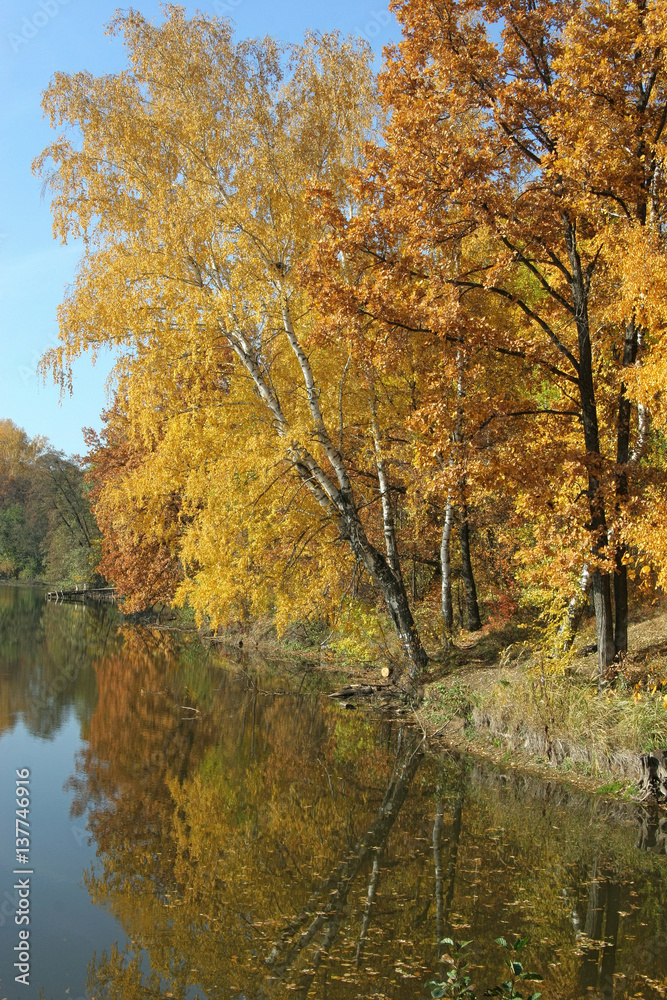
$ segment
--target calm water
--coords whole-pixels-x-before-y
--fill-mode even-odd
[[[316,673],[291,676],[217,659],[172,635],[116,626],[112,609],[47,605],[38,591],[0,587],[0,1000],[147,1000],[151,998],[254,1000],[294,996],[319,1000],[402,1000],[429,996],[423,985],[443,967],[437,941],[446,934],[472,940],[479,995],[502,978],[496,936],[531,933],[529,964],[545,976],[544,997],[659,997],[667,975],[667,861],[659,815],[576,796],[561,787],[502,774],[455,755],[424,755],[412,729],[341,709],[322,698]],[[15,771],[30,769],[30,986],[15,983],[14,946],[18,944],[15,838]]]

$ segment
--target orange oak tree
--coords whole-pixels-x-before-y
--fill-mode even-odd
[[[88,448],[86,477],[91,486],[89,497],[92,510],[101,533],[101,559],[97,570],[107,579],[112,581],[124,598],[124,609],[130,613],[159,605],[170,606],[183,576],[181,563],[178,554],[178,544],[183,528],[181,521],[181,498],[175,493],[164,497],[159,533],[155,529],[154,519],[126,488],[127,482],[149,457],[147,447],[133,432],[133,428],[123,416],[116,400],[116,405],[104,415],[105,426],[100,436],[89,429],[84,434]]]
[[[650,394],[643,368],[665,372],[659,301],[664,295],[662,229],[665,210],[663,166],[667,112],[664,5],[650,2],[519,0],[398,0],[393,4],[404,38],[389,54],[380,87],[390,116],[384,142],[359,186],[369,194],[371,218],[339,225],[365,263],[366,290],[354,303],[383,298],[384,321],[435,331],[449,348],[449,400],[457,378],[455,361],[470,368],[483,392],[465,402],[467,448],[479,450],[476,474],[484,480],[495,474],[518,494],[518,509],[531,527],[533,554],[544,576],[560,561],[572,581],[580,574],[584,589],[592,581],[601,666],[627,647],[629,538],[648,489],[664,505],[664,482],[659,463],[647,461],[651,419],[662,421],[659,393]],[[461,437],[450,405],[438,428],[442,443]],[[659,292],[648,294],[640,260],[652,259]],[[389,316],[385,299],[403,284],[402,315]],[[437,399],[425,407],[437,431]],[[388,292],[389,272],[400,282]]]

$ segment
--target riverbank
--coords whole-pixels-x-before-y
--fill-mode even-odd
[[[631,623],[629,631],[629,654],[600,680],[594,648],[595,639],[593,622],[579,634],[573,653],[564,660],[552,660],[508,624],[504,633],[490,630],[467,637],[442,667],[432,670],[417,714],[427,732],[439,733],[446,744],[472,752],[499,763],[563,780],[585,789],[619,797],[636,798],[641,754],[667,747],[667,608],[648,608]]]
[[[565,782],[580,789],[618,798],[636,799],[641,753],[667,747],[667,608],[642,608],[630,625],[628,657],[602,679],[600,692],[593,620],[584,624],[571,655],[555,661],[540,651],[540,632],[528,622],[516,620],[459,637],[456,647],[431,663],[420,690],[421,700],[413,707],[392,698],[381,673],[384,660],[364,663],[331,654],[295,635],[290,642],[277,640],[269,622],[207,639],[226,652],[235,651],[251,662],[254,655],[302,665],[323,675],[323,686],[360,685],[359,695],[340,699],[346,709],[362,708],[364,702],[375,709],[414,716],[414,722],[444,746],[466,751],[503,766]]]

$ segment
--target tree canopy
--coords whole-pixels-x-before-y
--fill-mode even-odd
[[[158,599],[189,603],[214,626],[269,611],[282,629],[298,618],[337,623],[361,606],[389,613],[413,681],[427,663],[426,646],[451,641],[458,580],[462,624],[474,631],[497,601],[570,604],[570,628],[592,586],[602,666],[627,649],[629,577],[654,585],[665,583],[664,507],[664,152],[667,99],[664,2],[641,0],[395,0],[403,40],[388,52],[377,82],[361,42],[311,34],[297,47],[270,40],[234,42],[229,23],[166,4],[159,26],[133,11],[117,16],[110,29],[124,38],[129,68],[117,75],[57,74],[43,101],[53,126],[66,128],[35,164],[52,189],[55,235],[85,240],[77,278],[60,310],[61,345],[43,361],[67,387],[70,363],[82,350],[117,349],[116,390],[103,438],[93,442],[94,504],[105,535],[105,566],[137,605]],[[450,551],[455,528],[460,550]]]

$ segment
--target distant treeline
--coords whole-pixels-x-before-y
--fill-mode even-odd
[[[83,582],[93,578],[99,557],[99,532],[90,509],[82,464],[49,447],[48,439],[40,436],[31,438],[9,419],[0,420],[0,579],[45,579],[57,581]]]

